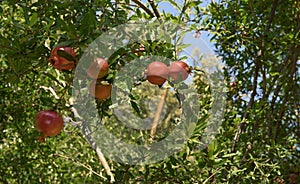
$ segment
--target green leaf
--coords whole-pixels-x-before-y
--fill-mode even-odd
[[[188,130],[189,134],[193,133],[196,127],[196,123],[192,123],[188,126]]]
[[[30,22],[29,26],[31,26],[31,27],[36,24],[36,23],[38,20],[38,14],[37,13],[33,13],[31,17],[30,18]]]
[[[231,154],[226,154],[222,157],[224,158],[231,157],[237,155],[237,153],[229,153]]]
[[[172,168],[172,164],[169,162],[165,163],[167,164],[167,168],[169,172],[173,175],[174,175],[174,169]]]
[[[60,44],[55,45],[56,47],[61,46],[67,46],[72,45],[76,42],[75,41],[74,39],[72,39],[62,42],[58,43]]]
[[[272,72],[269,74],[273,77],[281,74],[278,73],[280,72]]]
[[[62,50],[57,50],[58,57],[59,56],[60,56],[68,60],[69,61],[74,61],[74,60],[73,56]]]
[[[22,4],[20,6],[22,7],[25,20],[26,24],[29,25],[30,23],[29,19],[30,19],[28,12],[28,7]]]
[[[172,156],[170,157],[170,161],[173,165],[177,165],[178,162],[177,159]]]
[[[133,108],[140,116],[140,112],[141,113],[139,108],[136,102],[135,102],[131,100],[132,101],[130,101]]]
[[[208,155],[211,160],[213,157],[215,146],[214,142],[212,142],[212,143],[208,145]]]

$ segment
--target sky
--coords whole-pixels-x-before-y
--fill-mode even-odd
[[[210,40],[211,34],[210,36],[208,32],[203,31],[200,36],[199,38],[195,38],[195,32],[187,33],[184,38],[183,41],[185,43],[190,44],[192,45],[185,49],[185,52],[192,54],[194,49],[198,49],[198,52],[201,54],[215,54],[214,51],[214,45]],[[158,4],[158,8],[160,12],[164,12],[174,14],[172,15],[177,16],[181,13],[176,9],[168,2],[161,2]],[[209,2],[210,4],[211,0],[203,0],[203,2],[201,5],[202,7],[206,7]],[[183,3],[183,1],[181,0],[175,0],[175,2],[179,3]]]

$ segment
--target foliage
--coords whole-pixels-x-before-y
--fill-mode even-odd
[[[201,139],[205,128],[211,121],[208,116],[212,107],[214,85],[201,69],[194,67],[194,87],[200,97],[197,101],[199,113],[194,132],[180,151],[164,160],[153,164],[132,166],[109,160],[108,163],[117,183],[287,183],[300,183],[300,149],[299,142],[300,132],[299,121],[300,105],[299,71],[300,37],[300,2],[292,0],[268,0],[264,1],[248,0],[235,1],[225,0],[218,2],[213,1],[205,8],[200,7],[201,1],[186,0],[182,4],[172,0],[162,1],[149,1],[145,3],[138,0],[98,1],[89,0],[71,1],[53,1],[47,0],[17,1],[0,1],[0,74],[1,78],[0,89],[1,93],[0,114],[0,182],[5,183],[108,183],[110,179],[99,159],[93,145],[83,134],[81,124],[75,122],[72,100],[72,82],[75,71],[57,71],[49,63],[50,50],[56,46],[70,46],[76,49],[79,59],[92,41],[106,31],[131,20],[148,20],[156,18],[163,21],[170,20],[176,23],[183,23],[189,31],[199,34],[203,31],[209,31],[215,44],[215,51],[226,66],[223,71],[228,89],[221,92],[227,95],[225,112],[221,127],[214,141],[209,144],[204,144]],[[139,58],[143,59],[148,55],[163,55],[172,60],[178,59],[176,53],[184,49],[184,45],[175,46],[161,42],[147,40],[142,43],[133,43],[116,51],[109,59],[110,72],[105,80],[113,82],[119,69],[134,59]],[[108,130],[129,142],[147,142],[150,135],[148,131],[136,131],[119,124],[117,119],[110,110],[112,101],[97,102],[98,112]],[[55,137],[47,138],[46,142],[37,141],[38,133],[34,128],[34,118],[38,111],[50,109],[60,112],[64,116],[65,124],[64,132]],[[150,97],[161,96],[165,89],[142,82],[132,89],[130,98],[133,111],[141,118],[150,114],[146,104]],[[160,140],[167,136],[178,124],[179,105],[175,90],[170,90],[166,98],[167,114],[161,127],[158,127],[154,140]],[[158,11],[156,5],[166,1],[179,11],[178,16]],[[290,177],[291,173],[298,175],[295,182]],[[210,59],[202,58],[202,63],[211,63]],[[218,78],[218,70],[213,77]],[[141,44],[145,49],[139,51]]]
[[[215,42],[217,52],[227,66],[226,71],[228,78],[228,83],[232,85],[228,94],[228,107],[224,122],[223,131],[232,141],[223,144],[228,148],[225,153],[234,155],[231,162],[227,165],[228,170],[224,170],[221,175],[227,175],[226,180],[230,182],[239,181],[246,183],[257,181],[268,183],[277,179],[288,181],[289,172],[299,172],[299,84],[299,55],[300,51],[299,38],[299,9],[299,2],[293,1],[250,1],[237,2],[231,1],[223,1],[219,4],[213,2],[208,8],[210,15],[204,22],[207,29],[215,31],[213,38]]]

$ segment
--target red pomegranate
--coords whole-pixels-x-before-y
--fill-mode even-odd
[[[106,75],[107,75],[109,69],[109,65],[107,61],[105,59],[101,58],[96,58],[94,61],[89,67],[86,71],[88,76],[93,79],[98,79],[102,78]]]
[[[149,64],[145,72],[147,79],[150,83],[157,85],[163,85],[164,83],[167,79],[169,74],[169,70],[166,64],[163,63],[158,61],[154,61]]]
[[[112,85],[110,84],[103,84],[102,85],[101,80],[93,80],[90,84],[88,89],[90,94],[91,95],[101,101],[103,101],[109,98],[110,98],[112,87]]]
[[[181,61],[176,61],[172,63],[171,64],[169,68],[169,75],[174,82],[180,82],[185,80],[191,72],[190,68],[189,67],[185,62]]]
[[[75,60],[76,54],[73,48],[69,47],[65,47],[59,46],[52,49],[49,60],[50,60],[50,64],[55,68],[59,70],[70,70],[74,68],[75,66]]]
[[[63,120],[61,116],[62,115],[60,115],[54,111],[48,110],[39,111],[35,118],[35,128],[40,132],[43,137],[51,136],[55,136],[59,134],[61,131],[64,125],[63,124]]]

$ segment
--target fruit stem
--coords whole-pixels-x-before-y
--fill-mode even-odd
[[[154,137],[154,135],[156,131],[157,127],[160,117],[165,101],[168,91],[168,89],[165,89],[164,93],[162,94],[161,99],[157,107],[157,110],[153,121],[151,130],[150,135],[150,140],[152,143],[152,141]]]
[[[40,134],[37,138],[38,141],[41,142],[45,142],[46,140],[46,136],[41,133]]]

